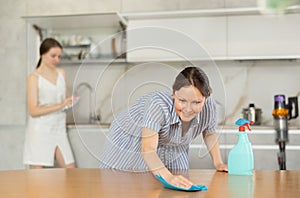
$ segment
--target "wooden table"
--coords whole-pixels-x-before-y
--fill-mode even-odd
[[[239,198],[254,197],[282,197],[287,198],[300,197],[300,171],[269,171],[265,170],[255,171],[253,176],[233,176],[223,172],[217,172],[214,170],[191,170],[184,172],[178,172],[188,177],[197,184],[202,184],[207,185],[209,191],[188,192],[176,191],[163,188],[159,182],[149,172],[143,173],[137,173],[96,169],[45,169],[41,170],[26,170],[0,171],[0,197],[6,198],[21,197],[40,198],[49,197],[53,198],[60,197],[68,197],[72,198],[81,197],[87,198],[94,197],[118,197],[142,198],[171,197],[217,197],[235,197]]]

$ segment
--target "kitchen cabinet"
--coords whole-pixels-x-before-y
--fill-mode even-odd
[[[99,168],[99,160],[102,147],[109,129],[106,127],[100,127],[97,125],[79,125],[77,128],[72,125],[67,129],[69,139],[75,158],[77,167],[82,168]],[[252,131],[248,133],[248,136],[253,148],[255,168],[257,170],[278,170],[277,155],[279,148],[277,144],[275,144],[275,131],[269,127],[261,127],[258,126],[252,127]],[[0,165],[0,170],[23,169],[24,167],[22,162],[24,137],[25,137],[24,130],[25,130],[24,126],[16,126],[12,127],[6,126],[2,126],[0,129],[0,137],[3,142],[0,146],[0,153],[3,160]],[[214,169],[211,158],[200,135],[190,146],[190,167],[193,169]],[[287,168],[289,170],[300,170],[300,165],[299,151],[300,149],[300,128],[289,129],[289,141],[286,146]],[[234,126],[229,128],[218,129],[218,136],[222,158],[226,164],[230,149],[237,143],[237,130]],[[10,134],[6,132],[10,130]]]
[[[115,12],[108,12],[110,13],[92,14],[66,15],[42,16],[26,16],[27,28],[28,64],[30,66],[35,65],[39,57],[38,50],[40,43],[40,41],[47,37],[54,37],[63,45],[64,51],[61,62],[65,64],[68,63],[82,63],[84,60],[89,59],[85,63],[101,61],[99,62],[107,61],[111,61],[118,58],[124,58],[125,46],[123,39],[125,39],[125,33],[126,21],[119,13]]]
[[[258,9],[218,9],[214,10],[181,11],[150,13],[121,13],[114,12],[95,14],[63,15],[55,16],[30,16],[24,17],[27,22],[27,33],[28,58],[28,65],[33,65],[37,62],[39,41],[41,37],[51,36],[57,38],[64,46],[63,64],[72,63],[92,62],[103,61],[109,62],[113,61],[122,62],[161,61],[175,61],[214,60],[283,59],[291,59],[300,58],[300,41],[298,24],[300,23],[300,14],[294,12],[279,16],[261,15]],[[37,50],[32,52],[32,48]]]
[[[232,59],[257,59],[296,58],[300,58],[300,30],[299,26],[300,22],[300,14],[289,14],[285,15],[276,16],[256,15],[228,16],[228,56]]]
[[[175,61],[196,60],[225,57],[226,55],[226,18],[222,16],[216,17],[192,17],[176,18],[142,19],[128,19],[127,38],[127,59],[129,62],[150,61]]]
[[[288,12],[287,14],[274,16],[261,14],[257,8],[255,9],[231,9],[201,10],[193,12],[184,11],[180,12],[143,13],[124,16],[128,21],[127,36],[128,62],[153,61],[176,61],[212,59],[215,60],[235,60],[278,59],[300,59],[300,30],[298,26],[300,23],[300,17],[299,10]]]
[[[68,131],[68,135],[69,139],[75,159],[76,167],[81,168],[98,168],[100,164],[100,156],[102,151],[102,147],[104,143],[106,138],[106,134],[108,133],[108,128],[101,128],[96,125],[90,127],[80,126],[70,128],[69,126]]]
[[[99,162],[103,144],[109,131],[109,128],[101,128],[96,125],[93,127],[85,127],[79,125],[77,128],[73,127],[68,127],[68,136],[73,150],[76,163],[79,168],[99,168]],[[251,142],[254,156],[254,169],[259,170],[278,170],[279,168],[277,161],[277,152],[279,151],[279,147],[275,142],[275,131],[269,127],[262,128],[258,126],[256,127],[252,127],[252,131],[248,133],[249,142]],[[190,151],[189,160],[191,169],[214,169],[212,160],[204,142],[202,136],[198,136],[190,145]],[[288,170],[300,170],[300,160],[298,156],[300,148],[300,129],[290,129],[289,134],[290,140],[286,147],[287,167]],[[237,133],[237,129],[233,128],[218,129],[218,137],[222,158],[225,164],[227,161],[229,152],[236,144],[238,140]]]

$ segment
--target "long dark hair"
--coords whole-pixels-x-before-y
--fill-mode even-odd
[[[212,90],[209,84],[209,80],[207,76],[204,71],[197,67],[186,67],[185,69],[180,72],[176,78],[174,83],[173,86],[173,92],[177,91],[181,88],[183,87],[192,85],[196,87],[201,93],[205,98],[209,97],[212,92]]]
[[[41,56],[46,53],[52,48],[54,47],[58,47],[62,49],[62,45],[56,40],[52,38],[46,38],[41,44],[39,50],[40,57],[38,62],[36,68],[40,68],[39,67],[41,63]]]

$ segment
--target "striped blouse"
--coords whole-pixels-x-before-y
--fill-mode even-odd
[[[180,170],[189,168],[189,161],[188,157],[189,153],[189,145],[193,139],[194,139],[204,131],[209,132],[214,132],[216,128],[216,104],[212,97],[209,97],[203,107],[202,111],[193,119],[190,127],[187,133],[182,138],[182,130],[181,121],[174,108],[174,102],[171,91],[156,91],[138,98],[132,106],[122,112],[115,118],[111,124],[110,130],[106,139],[101,156],[100,168],[109,168],[122,170],[139,171],[149,170],[142,157],[141,148],[141,144],[142,128],[149,128],[159,133],[157,153],[163,164],[170,170]]]

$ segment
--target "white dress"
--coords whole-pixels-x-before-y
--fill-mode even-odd
[[[29,116],[28,122],[26,130],[24,148],[24,156],[23,160],[24,164],[32,165],[36,165],[53,166],[54,164],[55,150],[57,146],[59,148],[64,158],[65,164],[69,164],[74,162],[73,154],[72,153],[66,132],[66,113],[59,110],[59,111],[46,115],[37,117],[33,117]],[[39,106],[47,106],[55,104],[60,103],[65,99],[66,88],[66,84],[64,78],[62,74],[58,72],[58,76],[56,84],[52,83],[37,73],[33,73],[38,76],[38,102]]]

